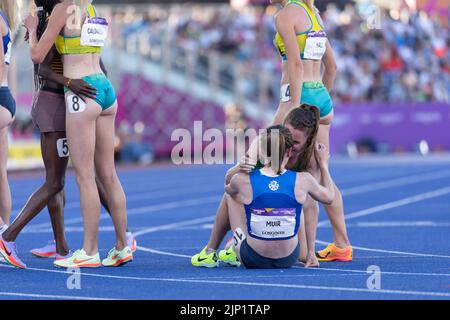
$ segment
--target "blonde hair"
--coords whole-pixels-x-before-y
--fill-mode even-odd
[[[315,8],[314,10],[315,7],[314,6],[314,0],[303,0],[310,10],[314,12]]]
[[[81,7],[89,6],[94,1],[90,0],[72,0],[73,3],[78,6]]]
[[[6,16],[7,22],[8,23],[11,30],[13,32],[17,29],[19,22],[19,9],[17,0],[1,0],[0,3],[0,10],[4,12]]]

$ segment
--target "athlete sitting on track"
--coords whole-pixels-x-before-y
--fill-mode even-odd
[[[297,235],[299,229],[302,206],[308,199],[308,194],[317,201],[327,204],[332,203],[334,196],[334,186],[327,168],[329,153],[323,144],[316,144],[315,156],[322,174],[322,186],[309,172],[295,172],[285,168],[293,151],[292,147],[294,143],[291,133],[286,127],[278,125],[269,127],[260,137],[259,160],[265,164],[263,168],[254,171],[249,175],[240,173],[233,176],[230,182],[226,187],[229,216],[231,227],[234,232],[234,249],[240,262],[247,268],[289,268],[297,262],[299,254],[299,246]],[[305,212],[304,217],[308,250],[306,267],[319,265],[315,256],[314,245],[315,240],[314,215]]]
[[[312,157],[318,129],[320,116],[318,108],[307,105],[303,105],[290,111],[284,120],[284,124],[290,131],[294,140],[290,159],[286,167],[290,170],[298,172],[307,171],[311,164],[316,162],[316,158]],[[208,243],[201,252],[192,257],[191,262],[194,266],[201,267],[217,267],[219,264],[219,259],[224,262],[231,265],[240,265],[240,264],[231,246],[228,250],[222,250],[218,255],[216,251],[226,234],[230,230],[229,213],[225,194],[217,211],[213,228]],[[226,176],[226,184],[228,184],[232,177],[239,172],[250,173],[255,167],[256,161],[247,158],[245,163],[239,164],[229,170]],[[318,210],[316,201],[306,201],[303,207],[304,211],[311,211],[314,216],[315,224],[317,221]],[[302,261],[306,261],[307,257],[307,250],[306,237],[301,238],[305,240],[300,243],[300,257]],[[303,221],[301,224],[301,232],[306,233]]]

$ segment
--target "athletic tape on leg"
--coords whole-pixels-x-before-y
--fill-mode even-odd
[[[233,234],[234,244],[235,247],[239,244],[246,239],[246,236],[240,228],[236,228]]]

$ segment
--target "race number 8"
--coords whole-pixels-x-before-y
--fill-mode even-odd
[[[62,138],[57,140],[57,146],[58,156],[61,158],[68,157],[69,155],[69,150],[67,140],[66,138]]]
[[[70,113],[80,113],[85,111],[86,105],[85,103],[79,96],[75,95],[68,95],[66,100],[69,112]]]

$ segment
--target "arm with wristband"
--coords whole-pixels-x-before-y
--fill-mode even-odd
[[[54,82],[60,85],[68,88],[74,93],[79,96],[84,102],[86,98],[94,99],[96,94],[96,89],[91,86],[82,79],[70,79],[62,75],[55,72],[51,69],[50,65],[55,56],[56,52],[57,52],[55,47],[50,50],[42,64],[39,65],[39,76],[46,80]]]

